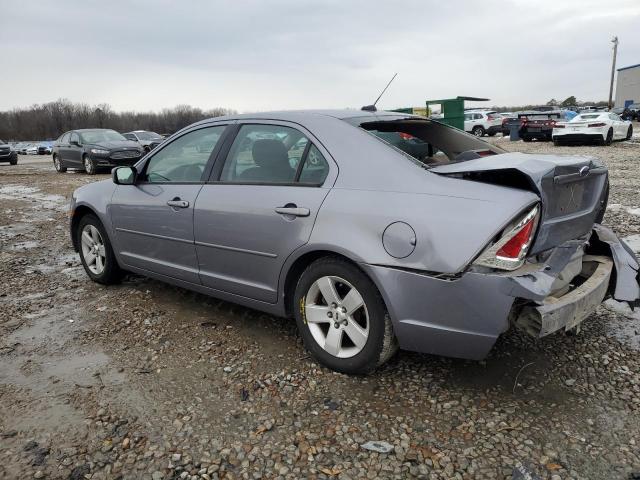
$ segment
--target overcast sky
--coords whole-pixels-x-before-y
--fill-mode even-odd
[[[490,106],[544,103],[553,97],[561,100],[573,94],[580,100],[600,100],[608,98],[612,35],[619,36],[618,67],[640,63],[640,0],[462,0],[458,1],[398,0],[375,1],[325,0],[146,1],[60,0],[54,1],[0,0],[0,50],[2,61],[0,80],[0,110],[63,98],[91,104],[108,103],[116,110],[157,110],[183,103],[203,108],[228,107],[242,112],[278,109],[358,107],[372,102],[395,71],[399,74],[378,107],[391,108],[422,105],[424,100],[462,95],[491,98]]]

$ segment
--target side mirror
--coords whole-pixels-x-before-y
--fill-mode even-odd
[[[112,178],[113,182],[117,185],[131,185],[135,184],[137,172],[135,168],[126,166],[121,167],[117,167],[112,170]]]

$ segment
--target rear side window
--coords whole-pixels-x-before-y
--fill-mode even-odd
[[[319,151],[302,132],[294,128],[277,125],[269,125],[249,124],[242,125],[231,147],[220,176],[220,181],[231,183],[287,184],[300,182],[306,184],[321,184],[327,176],[329,168],[327,162]]]

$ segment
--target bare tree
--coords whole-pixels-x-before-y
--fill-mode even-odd
[[[224,108],[215,108],[207,111],[187,105],[181,105],[171,108],[166,108],[159,112],[115,112],[109,104],[90,105],[82,103],[73,103],[65,98],[43,104],[35,104],[28,108],[23,108],[0,112],[0,138],[7,141],[38,140],[50,140],[58,138],[65,131],[82,128],[108,128],[123,132],[140,129],[155,131],[159,133],[172,133],[190,124],[203,119],[235,113],[235,111]]]

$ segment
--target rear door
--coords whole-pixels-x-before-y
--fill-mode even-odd
[[[241,123],[237,134],[215,165],[210,182],[204,185],[197,199],[194,220],[195,244],[200,267],[200,277],[203,284],[214,289],[270,303],[277,302],[278,278],[284,262],[293,251],[308,241],[317,213],[337,174],[337,168],[328,155],[310,133],[293,124],[261,121],[260,123]]]
[[[58,145],[57,154],[64,164],[65,167],[67,163],[67,159],[69,156],[69,143],[71,132],[66,132],[68,133],[63,134],[58,141]]]
[[[209,125],[188,131],[157,150],[146,162],[135,185],[119,185],[112,198],[111,213],[119,252],[126,265],[196,284],[200,284],[193,234],[193,214],[197,196],[207,175],[211,160],[215,155],[225,129],[226,125]]]
[[[82,155],[81,138],[77,132],[71,132],[69,143],[67,150],[68,153],[65,159],[67,164],[72,167],[75,168],[82,166]]]

